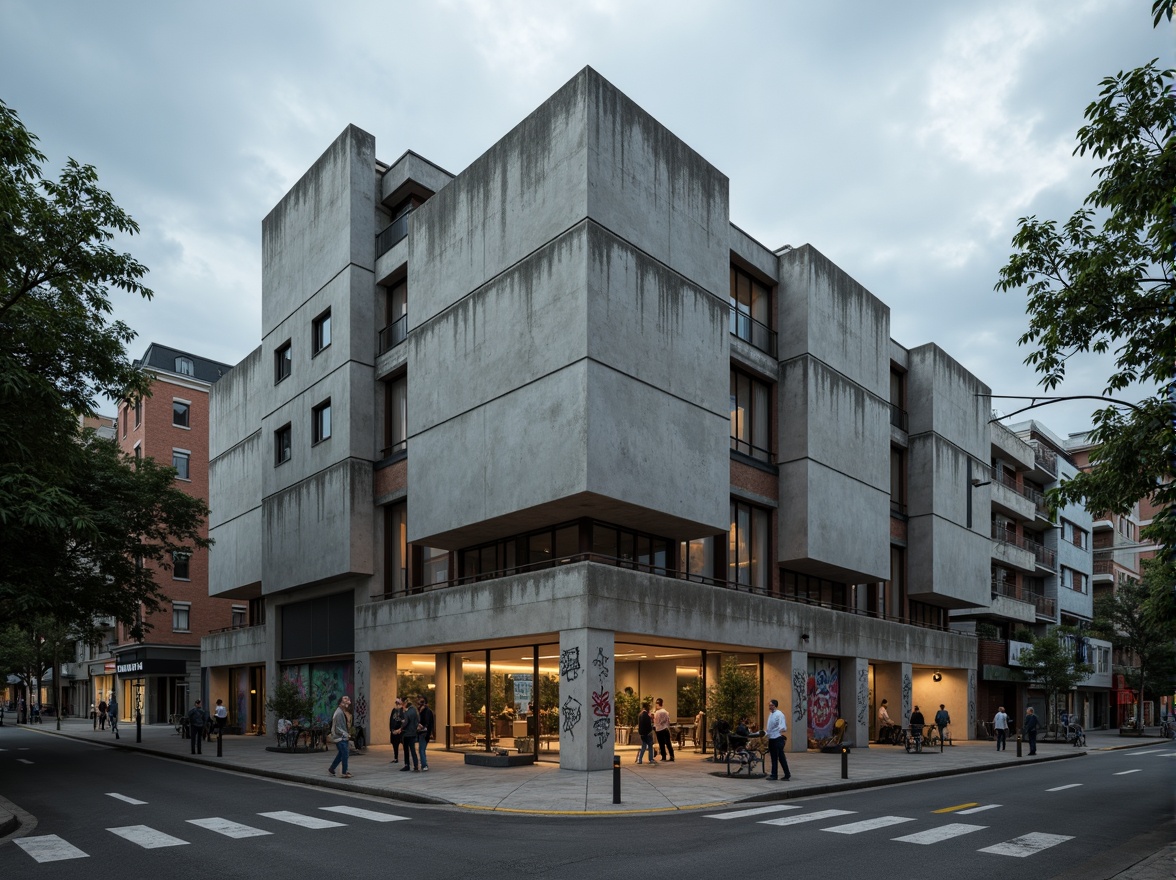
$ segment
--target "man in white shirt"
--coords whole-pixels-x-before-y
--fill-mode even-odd
[[[769,701],[769,713],[766,726],[766,732],[768,739],[769,752],[771,759],[771,773],[767,776],[767,780],[777,780],[779,767],[782,763],[785,782],[791,779],[791,775],[785,754],[785,750],[787,725],[785,715],[778,709],[778,701],[774,699]]]
[[[222,735],[227,722],[228,712],[227,707],[223,704],[223,700],[217,698],[214,711],[214,717],[218,735]]]
[[[656,698],[655,703],[655,711],[653,715],[653,726],[662,761],[674,762],[674,752],[670,728],[670,716],[664,707],[662,698]]]
[[[1003,706],[1000,706],[994,718],[993,724],[996,740],[996,746],[997,750],[1005,750],[1006,746],[1006,739],[1008,728],[1008,717]]]

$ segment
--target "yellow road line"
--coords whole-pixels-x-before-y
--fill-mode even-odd
[[[948,813],[968,808],[974,807],[980,804],[977,802],[972,802],[931,811],[935,814]]]

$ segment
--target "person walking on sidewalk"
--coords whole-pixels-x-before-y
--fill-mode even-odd
[[[649,710],[649,703],[643,703],[638,719],[637,730],[641,745],[636,761],[637,764],[642,764],[644,754],[648,751],[650,765],[656,765],[654,748],[653,729],[653,722]]]
[[[108,704],[108,712],[111,729],[117,739],[120,738],[118,731],[119,711],[118,703],[114,692],[112,690]]]
[[[785,715],[778,709],[778,700],[772,699],[769,703],[769,713],[767,721],[766,730],[771,761],[771,774],[765,778],[772,780],[778,780],[780,764],[782,767],[785,781],[790,780],[791,776],[785,753],[787,725]]]
[[[670,729],[670,717],[668,711],[664,709],[663,699],[659,697],[655,701],[655,710],[653,716],[653,722],[660,755],[662,761],[674,762],[675,758]]]
[[[207,717],[199,699],[197,699],[187,714],[189,724],[191,751],[193,755],[202,753],[202,748],[204,729]]]
[[[335,769],[341,765],[343,779],[352,777],[348,770],[349,744],[349,723],[347,711],[351,703],[349,696],[342,696],[339,705],[333,714],[331,725],[331,736],[337,748],[337,753],[328,770],[328,775],[335,776]]]
[[[98,729],[105,730],[107,718],[108,706],[105,700],[100,700],[97,707],[98,717]]]
[[[403,728],[406,715],[403,702],[399,697],[394,702],[394,706],[390,714],[389,722],[390,732],[390,741],[394,751],[393,764],[398,764],[400,759],[400,750],[403,738]]]
[[[1029,746],[1029,750],[1028,754],[1032,756],[1036,754],[1036,740],[1039,722],[1032,707],[1027,707],[1023,724],[1023,730],[1027,738]]]
[[[435,715],[429,706],[426,696],[420,696],[418,706],[419,723],[418,746],[421,772],[428,772],[428,767],[426,749],[429,741],[435,736]]]
[[[214,710],[214,719],[218,736],[223,734],[224,729],[227,723],[228,711],[221,699],[217,699]]]
[[[946,728],[950,723],[950,716],[945,708],[944,704],[940,704],[939,709],[934,717],[934,722],[938,731],[940,742],[944,742],[944,733]]]
[[[1006,749],[1006,740],[1008,728],[1008,717],[1003,706],[1000,706],[994,718],[993,724],[996,741],[996,747],[998,751]]]
[[[405,720],[402,735],[402,740],[404,748],[404,765],[400,772],[410,771],[419,772],[419,760],[417,750],[417,745],[420,722],[419,714],[411,699],[406,699]]]

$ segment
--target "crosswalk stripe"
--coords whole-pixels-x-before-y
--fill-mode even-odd
[[[1143,751],[1135,751],[1131,753],[1135,756],[1155,754],[1159,753],[1163,751],[1162,749],[1150,749]]]
[[[995,804],[990,804],[986,805],[978,806],[971,809],[960,811],[957,815],[969,815],[993,809],[999,808],[1003,805]]]
[[[823,831],[842,834],[856,834],[904,823],[916,820],[912,818],[893,816],[883,816],[871,819],[820,829]]]
[[[257,815],[306,828],[318,830],[333,827],[345,827],[345,823],[336,822],[313,816],[309,816],[288,811],[261,812]]]
[[[1080,787],[1084,784],[1078,783],[1072,784],[1064,785],[1052,788],[1045,790],[1048,792],[1055,792],[1065,790],[1076,787]]]
[[[110,832],[146,849],[150,849],[184,845],[189,842],[164,833],[145,825],[133,825],[106,829]]]
[[[1026,857],[1074,838],[1069,836],[1039,833],[1032,833],[1018,838],[978,850],[980,852],[1016,857]]]
[[[197,826],[234,839],[239,839],[260,836],[270,835],[272,832],[235,822],[219,817],[212,817],[203,819],[191,819],[186,821]]]
[[[962,823],[954,823],[900,837],[891,838],[895,841],[926,845],[937,843],[952,838],[987,828],[988,826],[975,825]]]
[[[34,762],[30,760],[22,758],[17,758],[17,762],[29,765],[33,764]]]
[[[1142,771],[1139,769],[1133,769],[1131,770],[1123,771],[1112,774],[1117,776],[1121,775],[1127,775]]]
[[[347,805],[339,805],[337,806],[319,807],[323,810],[347,815],[379,822],[390,822],[403,820],[407,820],[409,817],[368,810]]]
[[[748,817],[751,816],[800,809],[800,807],[795,805],[777,805],[772,806],[741,810],[727,813],[705,815],[704,818],[710,818],[723,820]]]
[[[133,805],[145,805],[147,802],[140,800],[121,794],[113,792],[107,792],[106,795]]]
[[[845,815],[853,814],[855,811],[831,809],[816,812],[767,820],[762,820],[758,823],[779,826],[785,826],[820,820]]]
[[[89,857],[89,854],[68,843],[57,835],[38,836],[14,839],[14,843],[39,863]]]

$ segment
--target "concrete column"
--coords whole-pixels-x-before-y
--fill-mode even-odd
[[[974,732],[978,730],[977,687],[977,673],[975,669],[968,669],[966,729],[957,733],[957,728],[953,725],[952,737],[953,742],[957,739],[973,739]]]
[[[900,664],[901,680],[901,714],[897,719],[892,715],[892,720],[903,727],[907,726],[913,706],[913,672],[911,663],[904,662]]]
[[[354,692],[352,696],[353,723],[357,730],[362,726],[366,741],[370,745],[374,737],[372,721],[372,714],[369,652],[358,652],[354,654],[353,666],[354,670]]]
[[[437,732],[436,746],[445,747],[445,731],[450,723],[451,711],[450,700],[446,699],[446,683],[449,679],[448,672],[448,653],[439,653],[434,656],[435,664],[434,681],[435,687],[430,691],[429,698],[430,705],[434,712]]]
[[[861,657],[842,657],[841,662],[840,709],[841,715],[848,725],[842,742],[861,747],[868,746],[870,717],[869,700],[869,659]]]
[[[808,699],[807,694],[808,672],[808,652],[794,651],[791,655],[791,662],[789,671],[791,684],[790,691],[787,695],[788,701],[786,706],[783,697],[777,697],[781,702],[781,708],[788,717],[788,736],[787,751],[802,752],[807,750]]]
[[[615,711],[613,703],[615,659],[614,654],[614,635],[612,631],[583,628],[560,631],[560,765],[562,769],[586,771],[611,769],[614,750]]]
[[[391,651],[371,652],[368,656],[368,684],[370,727],[368,733],[370,743],[385,744],[390,743],[388,721],[396,694],[396,653]]]

